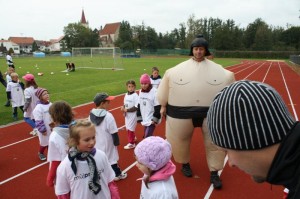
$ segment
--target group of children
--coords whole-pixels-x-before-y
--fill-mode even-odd
[[[95,108],[91,110],[88,118],[75,120],[71,106],[65,101],[50,102],[47,89],[38,87],[32,74],[28,74],[23,77],[25,82],[24,99],[23,105],[19,106],[24,112],[24,120],[37,132],[40,144],[38,154],[41,161],[48,159],[50,164],[48,173],[46,183],[50,187],[54,186],[56,195],[59,199],[74,198],[120,198],[120,196],[116,182],[127,177],[126,173],[122,172],[118,164],[119,159],[118,148],[120,144],[116,122],[112,114],[108,111],[110,103],[115,97],[103,92],[97,93],[94,99]],[[126,82],[127,93],[124,98],[124,104],[121,108],[125,118],[125,124],[127,132],[128,142],[124,149],[134,149],[134,154],[137,161],[137,167],[144,175],[142,179],[141,198],[178,198],[177,192],[174,180],[172,176],[176,169],[174,165],[171,161],[171,146],[167,141],[159,137],[153,136],[156,125],[160,123],[160,106],[156,99],[156,89],[158,86],[161,78],[158,73],[158,69],[154,66],[152,75],[144,74],[140,77],[141,89],[136,94],[136,84],[134,80],[130,80]],[[136,145],[137,139],[135,133],[135,129],[139,121],[144,127],[144,131],[143,140]],[[12,76],[12,82],[19,83],[18,79]],[[48,147],[47,159],[45,152]]]

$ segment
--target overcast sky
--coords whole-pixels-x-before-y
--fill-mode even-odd
[[[15,36],[32,37],[37,40],[46,40],[55,39],[63,35],[63,28],[70,23],[75,23],[80,21],[82,9],[84,9],[85,15],[90,27],[98,29],[108,23],[120,22],[124,20],[129,22],[131,26],[144,24],[153,28],[158,32],[164,33],[169,32],[175,28],[179,28],[180,23],[186,23],[189,17],[194,14],[196,19],[205,18],[219,18],[223,20],[232,19],[240,27],[245,27],[259,17],[269,25],[285,27],[289,24],[296,26],[300,26],[300,0],[288,0],[284,1],[280,0],[202,0],[144,0],[51,0],[47,1],[33,0],[0,0],[1,9],[0,16],[0,38],[7,39],[11,36]]]

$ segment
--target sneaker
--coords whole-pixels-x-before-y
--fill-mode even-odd
[[[38,130],[36,129],[35,129],[28,134],[31,134],[32,136],[36,136],[38,134]]]
[[[114,178],[114,181],[117,181],[122,180],[126,178],[127,178],[127,173],[121,173],[119,176]]]
[[[18,119],[17,115],[14,115],[13,113],[12,117],[16,122]]]
[[[220,178],[218,174],[218,171],[212,171],[211,174],[210,178],[210,182],[212,183],[214,188],[217,189],[221,189],[222,187],[222,183]]]
[[[131,149],[135,148],[135,144],[128,143],[125,147],[124,145],[124,149]]]
[[[41,161],[45,161],[46,160],[46,156],[44,154],[40,153],[38,153],[39,158]]]
[[[11,105],[9,99],[4,106],[9,107]]]
[[[184,164],[182,164],[182,169],[181,170],[183,174],[187,177],[192,177],[193,173],[192,175],[192,169],[191,171],[190,164],[188,163]]]

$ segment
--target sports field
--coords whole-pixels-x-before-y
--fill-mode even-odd
[[[151,68],[156,65],[160,70],[160,74],[163,75],[165,70],[189,58],[187,57],[157,57],[135,58],[125,58],[117,61],[122,62],[123,70],[114,70],[100,69],[103,67],[96,64],[91,68],[78,68],[82,63],[86,63],[90,66],[91,59],[84,60],[83,57],[80,63],[75,63],[78,69],[74,72],[67,73],[63,72],[66,68],[65,63],[70,62],[72,58],[60,57],[54,57],[36,58],[32,57],[20,58],[14,57],[13,59],[15,63],[16,71],[19,75],[20,78],[27,73],[31,73],[36,76],[36,81],[40,87],[43,87],[48,89],[50,93],[50,101],[65,100],[74,106],[92,101],[93,98],[97,92],[104,91],[110,94],[115,95],[126,92],[125,82],[130,79],[136,80],[137,84],[137,88],[139,88],[138,80],[141,74],[146,73],[151,74]],[[2,125],[13,122],[11,108],[4,107],[6,100],[5,88],[0,85],[0,118],[1,116],[0,125]],[[240,60],[226,59],[216,59],[215,61],[225,66],[236,64]],[[3,74],[6,67],[5,59],[0,59],[1,66],[0,69]],[[43,76],[38,76],[37,73],[43,73]],[[19,114],[19,119],[22,119],[20,112]]]
[[[48,162],[42,162],[37,158],[38,142],[38,138],[30,136],[28,133],[30,130],[29,126],[23,122],[16,123],[0,127],[0,167],[1,171],[0,182],[0,198],[13,199],[18,198],[27,199],[36,198],[51,199],[55,198],[54,190],[45,185],[46,177],[49,167]],[[225,161],[225,166],[221,173],[221,178],[223,182],[223,188],[215,191],[209,182],[209,172],[207,166],[201,130],[197,127],[194,132],[191,148],[191,164],[194,174],[193,178],[187,178],[182,175],[180,171],[180,164],[177,164],[177,170],[174,175],[175,181],[180,198],[185,199],[198,199],[202,198],[209,199],[282,199],[283,187],[267,184],[268,183],[258,184],[253,182],[250,177],[243,172],[235,168],[230,168]],[[300,98],[299,92],[300,76],[288,66],[285,62],[273,61],[245,61],[233,65],[227,68],[234,73],[237,80],[247,79],[259,81],[267,83],[274,87],[280,94],[283,98],[293,116],[297,121],[300,114],[300,108],[299,104]],[[119,131],[121,145],[119,146],[120,164],[121,169],[128,173],[128,178],[124,180],[117,182],[122,199],[134,199],[139,197],[141,182],[135,180],[142,176],[141,172],[135,167],[135,161],[132,150],[126,150],[122,147],[127,144],[127,140],[126,131],[122,130],[124,127],[124,118],[120,110],[123,102],[123,95],[117,95],[116,99],[112,101],[109,108],[116,120]],[[93,106],[90,99],[86,99],[89,103],[74,108],[77,118],[87,117],[89,112]],[[155,129],[155,134],[164,138],[165,120]],[[138,141],[142,139],[143,133],[141,125],[138,125],[136,130]],[[150,65],[146,70],[151,69]],[[135,79],[139,76],[137,73]]]

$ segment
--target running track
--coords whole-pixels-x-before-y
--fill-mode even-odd
[[[45,181],[49,165],[47,162],[42,162],[37,158],[38,142],[38,138],[29,136],[30,129],[28,125],[23,122],[19,122],[0,127],[0,198],[7,199],[33,199],[38,198],[47,199],[51,199],[55,198],[54,190],[45,185]],[[177,163],[177,170],[174,176],[180,198],[189,199],[209,198],[214,199],[278,199],[282,198],[282,193],[283,187],[279,186],[272,186],[266,183],[260,184],[254,183],[249,176],[235,168],[230,168],[226,163],[221,175],[223,186],[223,190],[214,190],[209,182],[209,173],[206,162],[201,131],[198,127],[195,131],[191,148],[191,165],[194,174],[194,178],[187,178],[182,175],[180,171],[181,166]],[[299,75],[294,72],[286,63],[274,61],[243,61],[245,62],[226,68],[235,73],[236,80],[247,79],[259,81],[267,83],[274,87],[282,96],[290,111],[297,120],[300,112],[298,104],[300,100],[300,94],[299,90],[300,80]],[[134,165],[134,161],[133,150],[124,150],[123,146],[127,144],[126,131],[123,129],[124,125],[124,119],[119,109],[122,104],[123,99],[123,95],[119,95],[110,105],[110,109],[116,120],[117,124],[120,129],[119,133],[121,145],[119,146],[120,164],[121,169],[127,171],[128,175],[127,179],[117,182],[120,192],[121,198],[128,199],[134,199],[139,198],[139,194],[141,182],[135,180],[143,175],[139,171]],[[93,104],[91,103],[73,108],[76,114],[76,118],[83,118],[88,116],[89,110],[93,108]],[[164,137],[164,121],[155,129],[155,134]],[[142,128],[139,124],[136,131],[138,140],[142,140]]]

